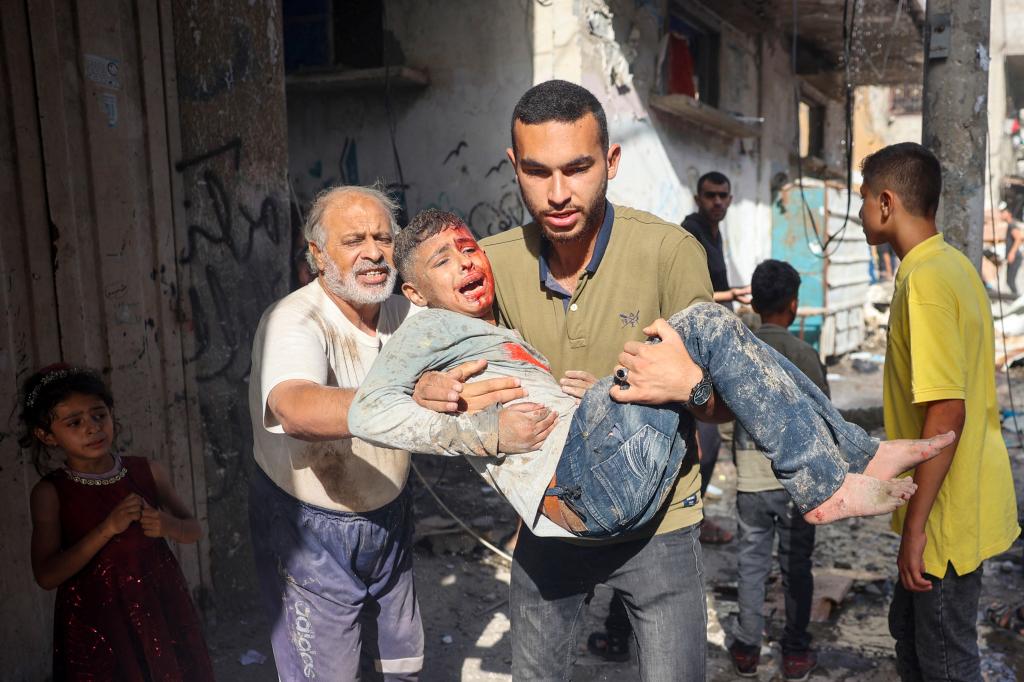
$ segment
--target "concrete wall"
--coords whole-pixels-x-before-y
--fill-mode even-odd
[[[888,145],[901,142],[921,142],[922,121],[920,114],[902,114],[896,115],[891,112],[890,86],[861,86],[856,91],[854,118],[854,158],[855,168],[859,169],[861,161],[868,155]]]
[[[265,307],[288,292],[290,231],[286,178],[287,158],[280,6],[276,0],[219,4],[172,0],[177,98],[173,129],[178,265],[187,318],[181,321],[188,344],[187,361],[199,393],[191,404],[205,456],[212,577],[219,613],[229,612],[236,606],[252,607],[255,586],[248,532],[246,480],[253,464],[247,390],[252,334]]]
[[[692,196],[698,176],[710,170],[722,170],[733,180],[735,200],[725,223],[734,281],[747,282],[756,263],[770,255],[770,179],[780,174],[795,178],[790,156],[796,145],[797,120],[792,93],[796,83],[790,69],[788,47],[772,34],[753,36],[722,26],[720,109],[766,118],[762,139],[733,140],[650,111],[646,101],[656,85],[658,49],[667,1],[587,0],[521,4],[494,1],[469,5],[451,0],[426,5],[409,0],[390,0],[387,4],[388,27],[401,47],[407,65],[428,69],[432,83],[424,90],[392,92],[392,109],[410,212],[433,206],[460,212],[480,236],[508,228],[526,218],[512,171],[504,158],[511,112],[518,97],[531,85],[554,77],[579,82],[593,91],[606,106],[612,140],[623,145],[623,160],[618,177],[608,186],[611,200],[654,212],[675,223],[693,210]],[[322,186],[341,180],[361,183],[397,180],[382,91],[288,94],[289,168],[296,195],[304,206]],[[842,171],[842,105],[830,100],[826,109],[825,159],[831,170]],[[356,154],[358,173],[351,173],[353,164],[346,154]]]
[[[395,130],[395,141],[406,185],[404,195],[410,214],[432,206],[460,213],[478,235],[489,235],[520,223],[525,217],[513,173],[504,153],[509,144],[509,121],[516,100],[533,83],[532,18],[530,3],[489,2],[467,3],[456,0],[428,3],[411,0],[389,0],[385,8],[390,30],[405,55],[405,65],[427,69],[431,84],[423,89],[391,91],[389,99]],[[309,93],[288,91],[288,166],[296,196],[305,207],[320,188],[339,182],[369,184],[379,179],[387,183],[399,182],[388,126],[389,115],[382,87],[365,90]],[[551,58],[551,49],[542,51]]]

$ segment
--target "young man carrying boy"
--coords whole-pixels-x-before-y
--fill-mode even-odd
[[[1001,433],[994,379],[994,334],[989,299],[977,271],[965,256],[944,242],[934,223],[941,191],[941,167],[935,156],[919,144],[903,143],[884,148],[864,159],[861,220],[869,244],[889,243],[902,261],[895,280],[883,381],[885,422],[888,438],[922,438],[952,430],[958,438],[937,457],[916,467],[914,476],[920,488],[909,505],[894,515],[893,528],[902,535],[897,564],[899,575],[889,615],[890,630],[896,641],[897,667],[903,680],[982,680],[975,622],[982,583],[982,561],[1006,550],[1018,535],[1015,495],[1007,451]]]
[[[395,261],[404,279],[403,292],[414,304],[429,306],[397,331],[370,369],[349,411],[349,426],[358,438],[395,447],[405,443],[426,454],[465,455],[477,471],[508,499],[533,533],[548,536],[604,538],[625,533],[650,521],[670,492],[687,447],[677,429],[682,412],[677,405],[658,409],[616,402],[609,397],[610,377],[587,392],[578,407],[553,378],[544,357],[513,331],[494,325],[493,282],[489,262],[462,221],[451,213],[429,210],[419,214],[395,241]],[[648,327],[663,343],[676,345],[687,366],[680,368],[693,382],[677,401],[699,406],[708,400],[713,387],[774,463],[778,475],[806,515],[819,523],[894,509],[913,493],[913,484],[898,486],[888,479],[948,444],[948,436],[929,442],[880,443],[840,417],[825,396],[785,359],[756,341],[735,317],[715,304],[702,302]],[[411,396],[417,379],[426,371],[443,370],[473,360],[487,360],[485,376],[517,376],[536,402],[493,407],[476,414],[447,415],[418,406]],[[620,382],[611,395],[628,398],[629,383]]]
[[[742,677],[756,677],[764,625],[765,581],[769,575],[775,534],[779,537],[778,560],[782,575],[786,622],[782,644],[782,671],[786,680],[804,680],[816,666],[816,654],[810,648],[811,637],[807,631],[813,595],[812,555],[816,528],[802,518],[789,495],[774,475],[769,461],[741,426],[737,426],[733,442],[737,473],[737,508],[739,533],[738,562],[738,628],[729,651],[735,671]],[[756,336],[789,360],[827,396],[829,389],[817,352],[808,344],[792,335],[788,330],[796,316],[800,276],[790,264],[776,260],[767,260],[758,265],[751,278],[752,303],[762,322]]]

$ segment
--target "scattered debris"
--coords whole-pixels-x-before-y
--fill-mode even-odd
[[[861,373],[872,373],[878,371],[878,365],[869,361],[860,359],[855,359],[850,363],[853,369]]]
[[[436,515],[425,517],[426,518],[417,519],[415,527],[414,542],[418,542],[424,538],[436,535],[448,534],[461,532],[461,529],[453,519]]]

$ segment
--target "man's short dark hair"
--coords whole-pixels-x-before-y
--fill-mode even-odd
[[[609,146],[609,139],[606,115],[600,102],[590,91],[576,84],[562,80],[549,80],[530,88],[520,99],[514,108],[511,124],[511,139],[513,151],[516,152],[515,123],[519,121],[528,126],[553,121],[571,123],[579,120],[589,113],[594,115],[598,123],[600,140],[603,151],[607,153]]]
[[[725,184],[729,186],[731,191],[731,183],[728,177],[721,173],[722,172],[712,171],[701,176],[697,182],[697,194],[700,196],[704,183],[708,182],[717,185]]]
[[[936,215],[942,188],[942,178],[941,165],[933,153],[920,144],[907,142],[888,146],[866,157],[862,164],[863,183],[876,195],[887,189],[898,195],[907,211],[916,216],[930,218]]]
[[[801,279],[798,273],[789,263],[778,260],[770,259],[762,262],[755,268],[751,280],[752,305],[757,312],[763,314],[771,314],[783,311],[798,295]]]
[[[466,227],[465,222],[456,214],[434,208],[430,208],[420,212],[413,218],[407,226],[399,231],[394,240],[393,255],[395,265],[404,281],[414,283],[413,263],[415,251],[424,242],[446,229],[451,228]]]

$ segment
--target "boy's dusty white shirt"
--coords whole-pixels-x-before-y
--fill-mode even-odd
[[[539,536],[576,537],[538,513],[541,501],[558,464],[576,406],[575,399],[565,394],[547,369],[544,356],[524,342],[517,332],[449,311],[430,308],[409,319],[389,341],[366,376],[348,414],[351,432],[364,440],[386,446],[439,455],[464,455],[477,472],[514,507],[530,529]],[[497,452],[497,409],[474,414],[451,415],[437,413],[419,406],[411,397],[417,380],[426,371],[448,369],[464,362],[483,358],[489,363],[481,379],[516,376],[529,394],[523,401],[540,403],[558,412],[558,422],[539,450],[500,457]],[[538,362],[522,360],[524,353]]]

